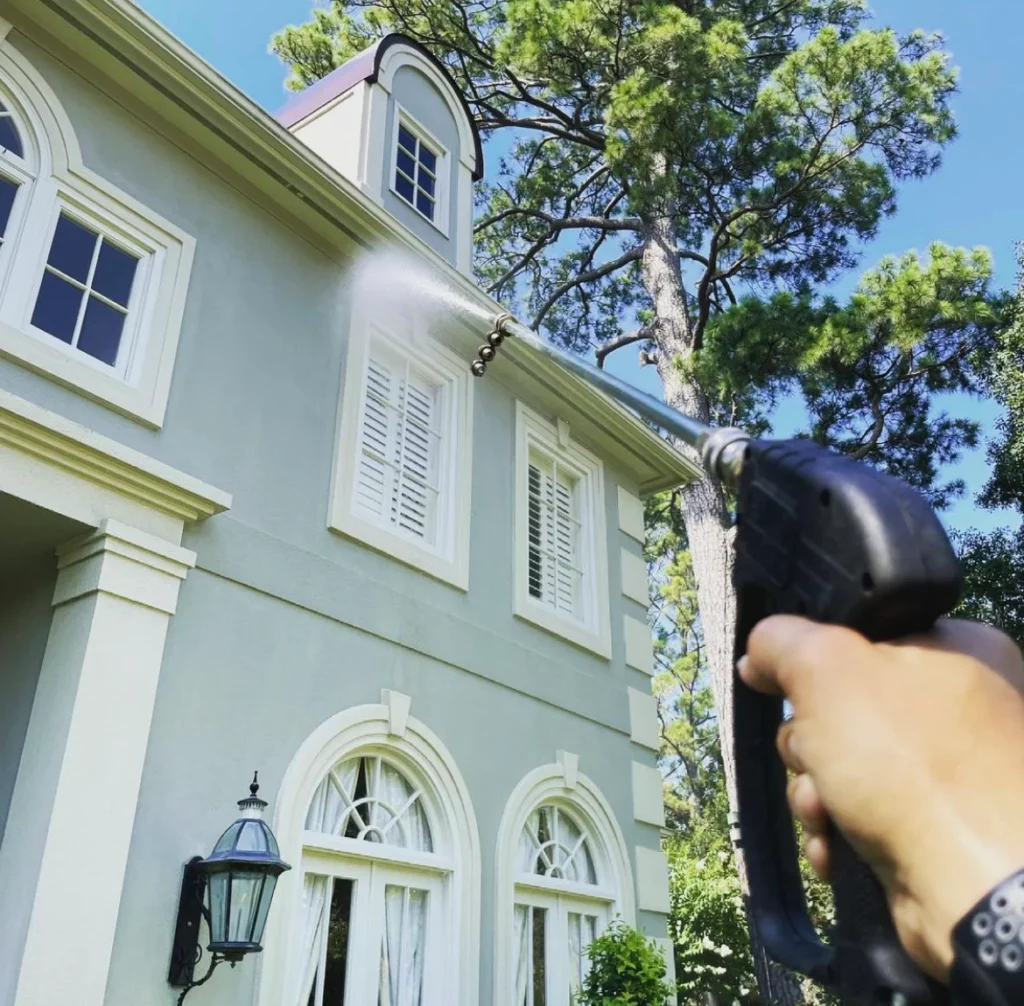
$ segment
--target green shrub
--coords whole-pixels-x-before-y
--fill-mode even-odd
[[[656,943],[617,919],[585,950],[589,961],[589,970],[573,1001],[574,1006],[661,1006],[672,993],[671,985],[665,980],[666,966],[664,958]]]

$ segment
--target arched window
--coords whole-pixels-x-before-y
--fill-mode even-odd
[[[303,744],[284,777],[276,807],[275,824],[283,855],[301,865],[283,878],[269,922],[268,952],[261,979],[260,1002],[266,1006],[474,1006],[478,1000],[479,849],[475,820],[467,789],[441,742],[423,725],[408,715],[408,698],[388,691],[381,705],[361,706],[333,716]]]
[[[591,781],[576,772],[574,756],[562,754],[563,761],[534,771],[516,788],[505,810],[498,846],[498,887],[496,931],[495,1006],[569,1006],[588,969],[586,948],[618,914],[631,923],[634,913],[633,888],[624,839],[608,805]]]
[[[23,213],[29,190],[34,180],[36,167],[29,139],[30,135],[25,126],[11,99],[0,90],[0,253],[4,250],[16,228],[18,216]]]

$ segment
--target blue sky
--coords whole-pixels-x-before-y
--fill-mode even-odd
[[[1024,160],[1024,131],[1014,128],[1012,110],[1024,107],[1024,75],[1020,71],[1019,39],[1024,36],[1024,3],[999,3],[997,26],[973,4],[958,0],[875,0],[872,6],[878,21],[903,31],[917,27],[942,31],[961,74],[961,92],[954,101],[961,136],[946,152],[944,165],[934,176],[903,188],[898,215],[884,223],[878,237],[865,251],[865,266],[886,254],[926,248],[934,239],[957,245],[984,245],[994,253],[998,284],[1009,287],[1014,279],[1014,243],[1024,237],[1024,204],[1017,166]],[[311,0],[138,0],[142,6],[242,90],[272,112],[285,102],[284,69],[267,50],[269,37],[282,26],[307,20]],[[966,479],[970,493],[946,515],[952,526],[985,528],[1012,521],[1011,515],[976,510],[971,497],[984,483],[986,468],[983,449],[957,465],[956,474]],[[952,411],[977,418],[989,429],[999,414],[991,405],[958,399],[944,404]],[[657,392],[655,375],[637,369],[631,350],[623,350],[613,370]],[[789,404],[779,417],[779,433],[799,422],[800,408]],[[853,274],[836,285],[838,293],[847,293],[857,279]]]

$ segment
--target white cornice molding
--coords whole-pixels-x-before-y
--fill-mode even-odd
[[[0,444],[69,472],[80,478],[116,492],[146,506],[184,521],[198,521],[231,508],[231,495],[145,455],[6,391],[0,391]]]
[[[163,96],[164,102],[146,100],[147,114],[175,119],[177,126],[193,137],[200,135],[205,155],[219,159],[234,175],[255,186],[283,210],[347,256],[353,244],[368,248],[384,243],[402,245],[439,272],[446,283],[492,317],[506,309],[478,288],[469,277],[444,259],[219,74],[131,0],[8,0],[17,26],[27,19],[52,33],[80,59],[84,59],[132,93],[138,93],[143,80]],[[527,346],[508,339],[494,372],[514,370],[501,364],[514,363],[518,385],[539,387],[580,414],[645,495],[701,478],[701,470],[626,409]]]

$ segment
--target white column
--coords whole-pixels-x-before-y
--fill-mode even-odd
[[[47,1006],[68,1001],[80,1006],[102,1006],[167,627],[176,605],[179,586],[196,559],[194,553],[131,527],[108,520],[96,531],[59,549],[53,616],[0,856],[0,1004]]]

